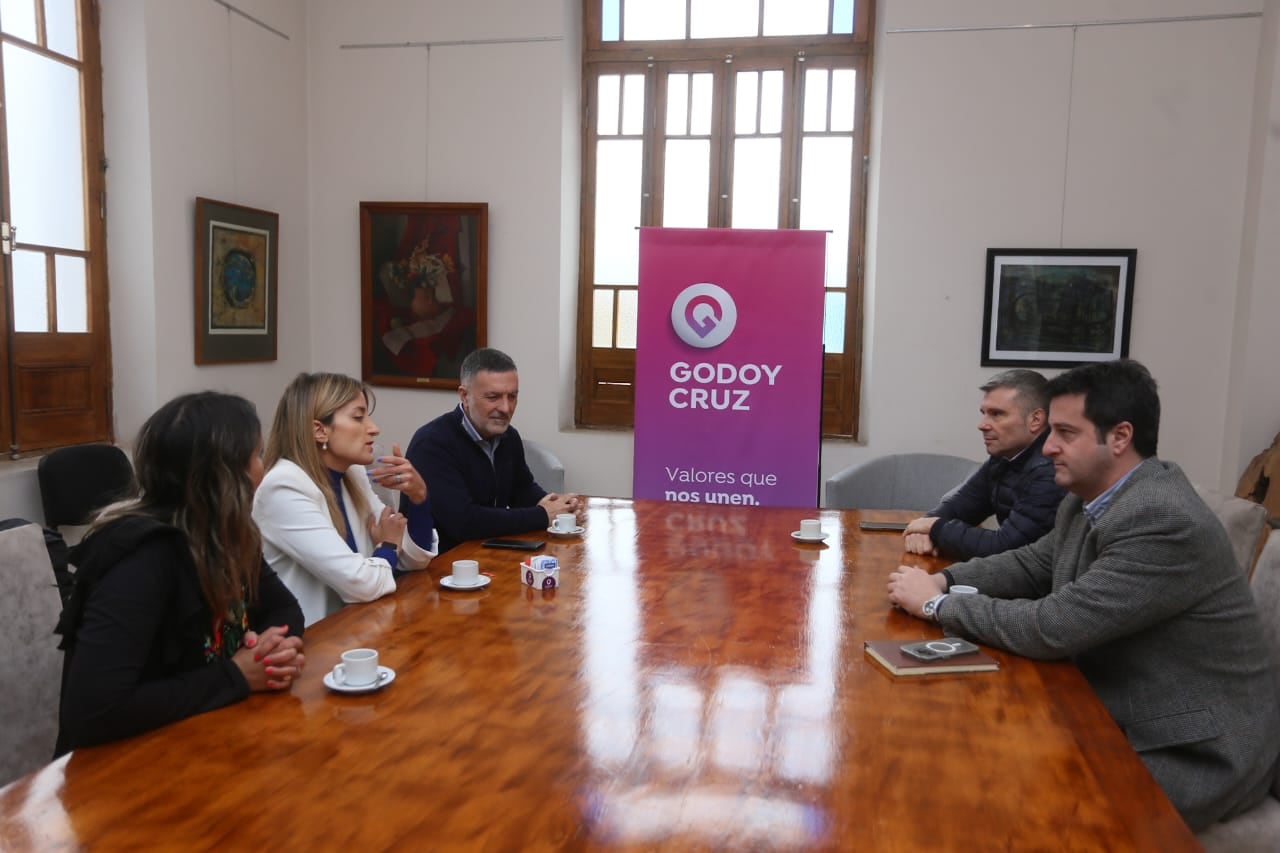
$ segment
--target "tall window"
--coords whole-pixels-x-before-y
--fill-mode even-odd
[[[96,3],[92,0],[0,0],[0,218],[0,249],[3,253],[3,297],[0,301],[0,323],[6,335],[0,353],[0,443],[13,454],[67,444],[110,439],[110,352],[106,285],[101,80]]]
[[[853,436],[857,419],[866,137],[873,0],[584,0],[584,120],[577,398],[576,423],[586,426],[633,425],[639,226],[773,228],[828,230],[825,290],[823,389],[823,434]]]

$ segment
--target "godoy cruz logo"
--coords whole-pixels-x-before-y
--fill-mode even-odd
[[[717,285],[709,283],[697,283],[685,288],[674,300],[671,311],[671,320],[674,331],[683,342],[697,348],[712,348],[725,342],[736,327],[737,315],[736,304],[728,292]]]

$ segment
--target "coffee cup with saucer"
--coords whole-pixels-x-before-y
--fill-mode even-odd
[[[391,683],[395,678],[395,671],[388,667],[378,665],[378,652],[373,649],[362,648],[348,650],[342,654],[342,660],[323,679],[325,686],[338,692],[355,693],[364,693],[380,689]]]
[[[479,565],[477,560],[457,560],[452,563],[452,574],[441,578],[441,584],[449,589],[464,590],[480,589],[489,584],[491,577],[479,574]]]
[[[818,519],[805,519],[800,522],[800,529],[791,533],[792,538],[798,541],[805,542],[821,542],[826,539],[828,534],[821,529],[821,521]]]
[[[584,532],[585,528],[577,524],[577,519],[575,514],[571,513],[563,513],[555,516],[551,525],[546,531],[550,534],[563,537],[580,535]]]

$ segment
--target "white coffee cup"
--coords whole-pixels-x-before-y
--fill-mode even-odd
[[[341,656],[342,661],[334,669],[334,678],[338,683],[351,686],[363,686],[371,684],[377,681],[379,676],[378,657],[378,652],[373,649],[362,648],[344,651]]]
[[[800,522],[800,536],[803,538],[818,538],[822,533],[820,519],[805,519]]]
[[[478,560],[457,560],[452,562],[452,577],[455,583],[462,585],[473,585],[478,582],[479,574]]]
[[[948,588],[948,592],[952,594],[977,594],[978,590],[976,587],[967,585],[952,585]]]
[[[566,533],[573,532],[577,527],[575,514],[569,513],[564,513],[556,515],[553,523],[553,527],[557,532]]]

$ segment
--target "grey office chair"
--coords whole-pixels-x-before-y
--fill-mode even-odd
[[[527,439],[522,439],[526,461],[537,483],[548,492],[557,493],[563,493],[565,488],[565,468],[561,461],[553,452],[541,445]]]
[[[1218,518],[1228,533],[1237,561],[1248,578],[1253,569],[1255,556],[1258,550],[1266,520],[1266,509],[1260,504],[1195,485],[1196,492]]]
[[[826,481],[826,507],[841,509],[897,509],[925,511],[937,505],[945,494],[959,486],[979,467],[979,463],[956,456],[924,453],[907,453],[886,455],[854,465],[834,475]]]
[[[1280,835],[1280,773],[1277,773],[1269,795],[1259,804],[1247,812],[1229,820],[1217,823],[1198,834],[1197,838],[1208,853],[1238,853],[1242,851],[1274,851]],[[1250,585],[1274,656],[1280,655],[1280,530],[1273,530],[1264,545],[1254,568]]]
[[[47,763],[52,755],[57,735],[62,657],[53,629],[61,611],[61,601],[41,527],[30,522],[0,531],[0,649],[4,650],[0,672],[6,688],[0,692],[0,787]]]

